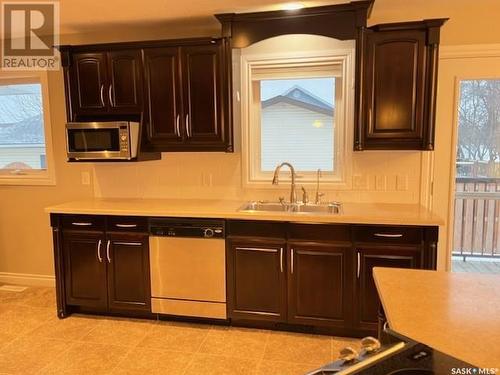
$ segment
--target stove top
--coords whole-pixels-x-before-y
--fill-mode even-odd
[[[383,345],[378,349],[374,351],[362,351],[359,356],[349,357],[341,359],[308,373],[307,375],[325,375],[329,374],[346,375],[356,374],[357,375],[442,375],[465,374],[477,374],[481,373],[478,368],[470,364],[431,348],[423,344],[414,342],[405,338],[403,341],[399,335],[394,337],[390,344]]]

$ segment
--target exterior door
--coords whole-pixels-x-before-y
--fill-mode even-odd
[[[106,113],[108,110],[108,100],[105,92],[107,84],[107,69],[106,52],[100,53],[77,53],[72,56],[72,65],[70,69],[71,79],[70,95],[72,103],[72,111],[73,115],[90,115]]]
[[[68,305],[91,307],[99,309],[107,309],[106,269],[105,257],[105,242],[104,233],[94,232],[73,232],[65,231],[63,234],[63,246],[65,285],[66,301]]]
[[[108,234],[107,242],[106,259],[108,271],[108,297],[110,310],[139,310],[150,311],[151,298],[150,287],[149,256],[149,249],[148,236],[139,234]]]
[[[141,54],[140,50],[127,50],[123,51],[111,51],[107,53],[108,58],[109,80],[106,95],[107,95],[111,112],[128,113],[140,113],[142,109],[142,71]]]
[[[440,47],[439,92],[437,103],[437,114],[436,141],[439,145],[434,152],[434,164],[433,169],[434,181],[431,199],[432,209],[435,214],[446,220],[445,225],[439,230],[438,259],[438,270],[466,271],[470,268],[474,268],[474,272],[485,272],[484,266],[494,266],[496,262],[473,262],[479,259],[471,257],[463,258],[463,254],[481,253],[484,248],[485,255],[495,256],[500,260],[500,216],[497,225],[496,247],[492,246],[495,220],[492,214],[499,215],[500,211],[500,204],[494,194],[498,194],[490,184],[489,193],[480,193],[486,187],[480,183],[475,185],[473,180],[464,194],[459,191],[465,189],[457,174],[459,168],[477,168],[477,172],[484,176],[488,175],[483,168],[498,165],[498,158],[494,164],[486,158],[481,162],[475,163],[466,157],[461,167],[457,165],[457,154],[462,130],[475,137],[474,132],[486,130],[489,126],[482,127],[484,123],[471,121],[467,124],[461,124],[462,119],[473,119],[470,115],[484,114],[483,120],[487,121],[494,112],[485,113],[483,105],[488,101],[487,96],[476,102],[478,110],[473,113],[465,108],[459,112],[460,106],[463,99],[463,81],[500,80],[500,49],[494,46],[478,45],[468,48],[461,46],[444,46]],[[481,136],[477,140],[484,141],[486,145],[496,138]],[[487,196],[480,199],[467,194],[485,194]],[[483,220],[484,211],[488,211],[487,220]],[[496,181],[499,181],[500,175],[496,174]],[[472,247],[472,236],[476,245]],[[484,152],[488,147],[481,146]],[[476,220],[472,219],[475,212]],[[481,269],[475,268],[476,263]],[[465,216],[463,210],[466,205]],[[459,126],[468,125],[459,129]],[[486,227],[486,232],[481,231]]]
[[[278,322],[286,322],[286,302],[285,243],[265,240],[259,241],[230,241],[227,250],[228,308],[230,317],[238,319],[264,320]]]
[[[185,134],[185,128],[183,125],[184,117],[182,111],[182,98],[180,85],[179,64],[179,48],[175,47],[163,47],[159,48],[149,48],[144,50],[145,83],[147,98],[145,135],[151,147],[163,145],[164,146],[182,144]]]
[[[346,269],[346,254],[349,254],[351,249],[326,243],[289,243],[288,260],[289,267],[288,276],[288,321],[292,323],[315,325],[345,327],[346,317],[350,315],[349,291],[347,284],[349,279]]]

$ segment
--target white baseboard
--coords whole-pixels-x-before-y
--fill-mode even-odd
[[[12,284],[19,285],[32,286],[55,287],[55,277],[51,275],[30,274],[20,273],[16,273],[0,272],[0,283]]]

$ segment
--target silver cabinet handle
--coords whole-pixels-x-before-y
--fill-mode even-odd
[[[114,85],[110,84],[108,90],[108,95],[109,101],[112,107],[116,107],[115,106],[112,96],[112,90],[113,86]]]
[[[111,241],[109,240],[107,241],[106,254],[108,262],[109,263],[111,263],[110,254],[110,247]]]
[[[245,247],[236,247],[236,250],[256,251],[265,252],[270,252],[274,253],[278,251],[277,249],[263,248]]]
[[[189,139],[191,136],[189,121],[189,114],[186,114],[186,120],[185,124],[187,136]]]
[[[290,267],[291,274],[295,273],[294,272],[294,250],[295,249],[291,248],[291,252]]]
[[[101,84],[100,91],[100,95],[101,103],[103,107],[105,106],[104,97],[104,84]]]
[[[360,252],[358,250],[357,255],[357,277],[359,280],[360,276],[361,260]]]
[[[392,238],[399,238],[403,237],[403,234],[396,234],[380,233],[376,233],[373,235],[377,237]]]
[[[180,130],[180,116],[181,115],[177,114],[176,121],[176,128],[175,132],[178,137],[181,137]]]
[[[101,264],[102,262],[101,249],[102,241],[100,238],[97,245],[97,254],[98,260]]]
[[[140,242],[114,242],[115,245],[132,246],[142,246],[142,243]]]
[[[137,224],[116,224],[116,227],[121,228],[136,228],[137,226]]]
[[[283,248],[280,248],[280,272],[282,273],[284,272],[283,263]]]
[[[91,226],[94,225],[90,222],[72,222],[72,225],[77,226]]]

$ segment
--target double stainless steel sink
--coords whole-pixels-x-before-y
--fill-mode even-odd
[[[342,204],[338,202],[330,202],[317,204],[307,203],[296,203],[292,204],[283,202],[255,201],[245,203],[242,207],[238,208],[240,212],[279,212],[297,214],[324,214],[328,215],[339,214],[342,212]]]

